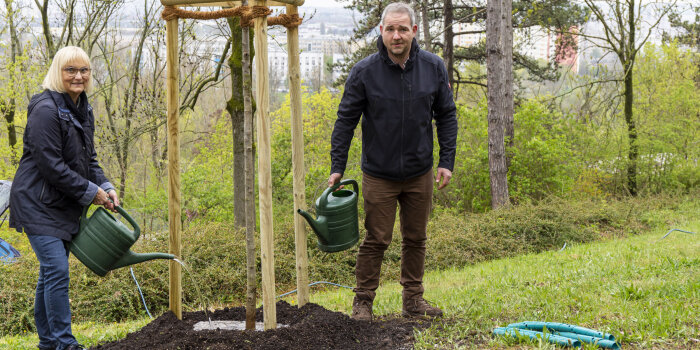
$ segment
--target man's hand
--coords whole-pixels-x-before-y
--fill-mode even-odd
[[[339,173],[334,173],[332,174],[331,174],[328,180],[328,187],[331,187],[341,181],[343,175]]]
[[[438,190],[442,189],[448,185],[452,176],[452,172],[449,170],[445,168],[437,168],[436,179],[436,183],[439,183]]]

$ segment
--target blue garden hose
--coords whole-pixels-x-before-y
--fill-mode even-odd
[[[664,239],[668,236],[674,231],[678,231],[690,234],[697,234],[694,232],[687,231],[679,229],[672,228],[674,229],[671,229],[662,237],[655,242],[657,242]]]
[[[582,343],[594,344],[605,349],[620,349],[613,335],[587,328],[563,323],[530,321],[525,322],[515,323],[510,324],[506,327],[499,327],[494,329],[493,333],[498,335],[521,336],[526,336],[533,340],[538,339],[542,339],[554,344],[562,346],[567,346],[580,347]]]
[[[138,282],[134,274],[133,270],[134,269],[130,267],[130,269],[131,275],[136,284],[138,290],[142,301],[146,311],[148,315],[152,320],[153,318],[146,304],[145,299],[143,295],[142,291]]]

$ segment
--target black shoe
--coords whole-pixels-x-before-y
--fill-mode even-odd
[[[37,348],[40,350],[55,350],[56,348],[55,346],[51,347],[45,347],[37,345]]]
[[[86,348],[82,345],[76,343],[68,346],[65,350],[85,350]]]

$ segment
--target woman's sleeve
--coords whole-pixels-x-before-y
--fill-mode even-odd
[[[96,151],[94,145],[94,139],[93,144],[91,157],[90,162],[90,168],[91,180],[95,183],[99,185],[103,190],[107,192],[116,188],[109,181],[104,174],[104,172],[99,163],[97,157]]]
[[[25,147],[29,147],[32,156],[36,161],[36,166],[40,174],[49,184],[69,197],[74,199],[84,206],[92,202],[98,190],[98,186],[71,169],[65,162],[63,158],[63,147],[61,127],[57,111],[46,105],[33,108],[28,117],[26,132],[27,132],[27,142]]]

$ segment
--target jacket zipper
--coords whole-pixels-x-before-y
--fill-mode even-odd
[[[40,196],[39,200],[42,201],[43,201],[43,197],[45,189],[46,183],[47,182],[43,181],[42,186],[41,193],[40,191]]]
[[[404,180],[404,168],[403,164],[404,150],[403,152],[404,138],[405,104],[405,98],[404,91],[405,93],[404,84],[404,71],[399,65],[399,69],[402,69],[401,74],[401,79],[400,84],[401,82],[402,98],[401,102],[402,108],[401,128],[400,151],[400,171],[401,179]]]

